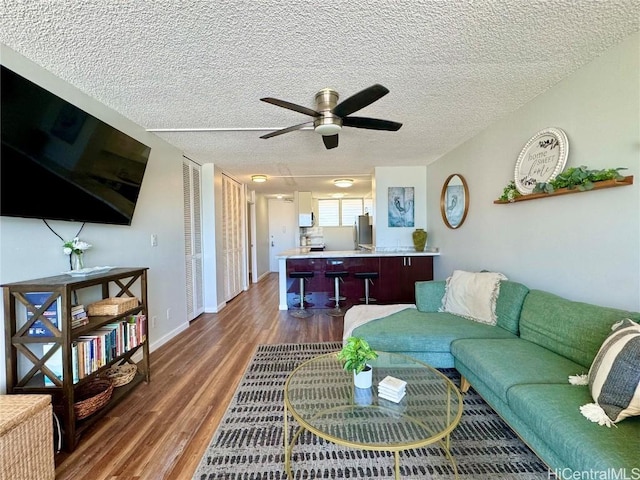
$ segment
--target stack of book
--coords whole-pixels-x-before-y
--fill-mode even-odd
[[[386,376],[378,385],[378,397],[391,401],[398,404],[406,394],[406,382],[397,378],[390,376]]]
[[[76,328],[85,325],[89,323],[89,319],[86,311],[84,305],[80,304],[78,305],[72,306],[71,311],[72,318],[71,323],[71,328]]]

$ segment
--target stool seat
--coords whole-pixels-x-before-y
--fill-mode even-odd
[[[356,272],[355,274],[354,272],[354,277],[360,279],[374,279],[379,277],[379,273],[377,272]]]
[[[349,272],[347,271],[327,271],[326,273],[325,271],[325,276],[329,278],[343,278],[347,276],[348,276]]]
[[[300,304],[299,308],[290,312],[291,315],[298,318],[307,318],[313,315],[313,313],[307,310],[304,305],[304,300],[305,296],[304,289],[304,283],[306,279],[314,277],[314,271],[294,271],[289,273],[289,277],[293,279],[299,279],[300,300]]]
[[[372,280],[379,278],[379,272],[356,272],[353,277],[364,280],[365,297],[358,299],[362,302],[366,302],[364,303],[368,305],[371,302],[376,302],[376,298],[370,297],[369,292],[369,283],[373,284]]]
[[[289,277],[292,278],[311,278],[315,275],[313,271],[293,271],[295,272],[290,272]]]

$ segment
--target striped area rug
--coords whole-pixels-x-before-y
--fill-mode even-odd
[[[223,418],[194,475],[193,480],[276,480],[288,478],[284,468],[283,429],[283,388],[288,375],[302,362],[321,354],[339,350],[341,343],[327,343],[262,345],[258,347]],[[451,435],[451,452],[456,460],[460,479],[482,479],[544,480],[549,478],[548,469],[472,389],[464,396],[464,408],[461,422]],[[393,453],[364,451],[338,446],[305,432],[298,440],[293,450],[292,465],[294,479],[394,479]],[[454,479],[453,470],[441,449],[435,445],[400,453],[402,479]],[[459,386],[459,375],[453,368],[442,371]],[[289,425],[293,433],[298,425],[290,419]]]

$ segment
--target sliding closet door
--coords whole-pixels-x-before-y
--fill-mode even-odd
[[[222,236],[225,276],[225,283],[224,288],[225,302],[242,292],[243,288],[244,264],[244,242],[243,215],[244,207],[242,192],[242,184],[223,174],[222,178],[223,208]]]
[[[188,321],[192,320],[204,312],[203,285],[203,270],[201,208],[201,166],[185,159],[183,166],[184,221],[185,243],[186,287]]]

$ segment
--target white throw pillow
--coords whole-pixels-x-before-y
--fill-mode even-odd
[[[495,272],[470,272],[457,270],[446,280],[446,288],[442,306],[439,311],[455,314],[484,324],[496,325],[497,321],[495,310],[501,280],[508,280],[503,274]]]
[[[624,319],[613,326],[612,331],[602,344],[590,368],[588,376],[588,383],[594,403],[581,406],[580,411],[587,418],[592,421],[609,427],[627,417],[640,415],[640,325],[629,319]]]

